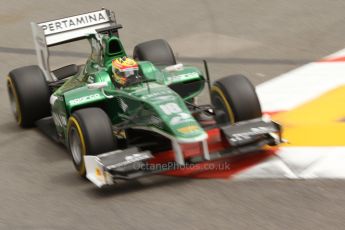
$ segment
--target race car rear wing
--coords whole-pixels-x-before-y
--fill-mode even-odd
[[[51,71],[49,65],[49,56],[48,47],[71,42],[85,38],[91,34],[97,34],[96,30],[107,28],[112,26],[116,26],[115,14],[111,11],[106,9],[87,13],[40,23],[31,22],[31,24],[37,57],[39,66],[43,72],[47,81],[51,82],[58,80]]]

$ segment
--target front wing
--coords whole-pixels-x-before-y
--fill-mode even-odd
[[[196,164],[236,155],[250,153],[262,149],[265,145],[275,146],[279,144],[283,141],[281,137],[281,126],[267,118],[260,118],[237,123],[233,125],[228,125],[220,126],[208,132],[209,136],[207,140],[198,143],[186,144],[180,144],[173,140],[173,151],[177,160],[176,154],[184,157],[184,161],[177,163],[176,161],[164,162],[164,168],[160,162],[156,162],[153,154],[149,151],[142,151],[137,148],[131,148],[123,150],[118,150],[94,156],[85,155],[84,160],[88,179],[93,182],[96,186],[101,187],[112,184],[117,180],[127,180],[134,179],[171,170],[176,170],[183,164]]]

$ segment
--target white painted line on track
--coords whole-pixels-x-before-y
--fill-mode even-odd
[[[345,161],[345,146],[341,146],[339,147],[283,147],[278,151],[276,155],[259,164],[256,165],[234,176],[234,179],[263,178],[278,178],[301,179],[331,178],[345,179],[345,169],[344,165]]]
[[[266,112],[290,110],[319,96],[341,85],[345,85],[345,62],[327,63],[329,62],[314,62],[316,63],[311,63],[282,75],[274,79],[259,85],[256,89],[264,112]]]

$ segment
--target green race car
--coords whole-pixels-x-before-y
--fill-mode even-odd
[[[38,59],[38,65],[22,67],[11,71],[7,79],[7,85],[12,111],[19,126],[24,127],[36,126],[54,140],[63,144],[69,149],[75,166],[80,175],[86,177],[100,187],[111,184],[118,179],[132,179],[177,168],[182,165],[212,160],[239,153],[246,153],[261,149],[266,145],[278,145],[281,141],[281,126],[263,116],[254,87],[243,75],[228,76],[216,81],[211,85],[205,60],[206,76],[198,68],[177,63],[172,50],[165,40],[153,40],[139,44],[134,48],[133,59],[129,58],[122,45],[118,32],[122,26],[117,24],[113,12],[102,8],[102,10],[37,24],[31,22]],[[79,39],[88,39],[91,45],[91,54],[84,65],[69,65],[53,71],[49,67],[47,47],[75,41]],[[166,168],[144,167],[153,162],[156,155],[169,150],[173,150],[175,163]],[[212,104],[196,104],[196,97],[204,90],[205,86],[208,88]],[[223,144],[221,149],[210,148],[216,138],[209,138],[215,133],[209,130],[218,130],[216,141]],[[198,154],[190,156],[186,147],[191,146]]]

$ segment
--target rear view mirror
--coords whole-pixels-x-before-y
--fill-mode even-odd
[[[181,70],[183,69],[183,64],[181,63],[173,65],[170,66],[168,66],[164,69],[168,72],[171,72]]]
[[[107,82],[95,82],[97,83],[92,83],[87,85],[88,89],[101,89],[107,86],[108,85]]]

